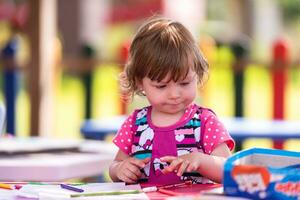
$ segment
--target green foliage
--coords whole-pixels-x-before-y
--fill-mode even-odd
[[[281,9],[282,9],[283,17],[284,21],[287,23],[291,23],[300,19],[300,0],[279,0],[278,3]]]

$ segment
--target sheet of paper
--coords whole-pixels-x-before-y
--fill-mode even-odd
[[[73,191],[61,188],[60,185],[33,185],[29,184],[25,185],[19,190],[18,195],[23,197],[32,198],[37,198],[40,200],[62,200],[73,199],[69,197],[72,194],[79,194]],[[83,189],[85,193],[92,193],[104,191],[109,191],[132,190],[140,190],[141,188],[139,184],[133,185],[126,185],[120,182],[121,183],[92,183],[80,185],[76,185],[75,187]],[[139,193],[137,194],[115,195],[98,196],[88,197],[81,197],[75,198],[81,200],[87,200],[110,199],[132,199],[143,200],[148,199],[147,195],[143,193]]]
[[[79,200],[149,200],[148,196],[144,193],[138,193],[140,194],[135,194],[119,195],[112,195],[92,197],[84,197],[76,198],[76,200],[78,199]],[[42,199],[45,200],[55,200],[53,199]]]
[[[0,188],[0,200],[14,200],[16,195],[16,191],[15,190],[11,190],[3,189]]]

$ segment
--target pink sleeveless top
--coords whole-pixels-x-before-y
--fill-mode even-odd
[[[142,171],[143,175],[139,181],[151,184],[170,184],[190,180],[194,183],[208,183],[210,181],[197,172],[185,173],[179,178],[175,173],[163,174],[160,171],[169,163],[161,162],[160,157],[169,155],[174,156],[178,156],[197,151],[209,154],[220,144],[225,142],[231,151],[234,147],[234,142],[223,125],[212,111],[208,109],[200,107],[195,104],[191,104],[186,110],[184,114],[178,122],[170,126],[164,127],[158,127],[153,124],[151,120],[151,106],[136,110],[127,118],[118,132],[113,141],[122,151],[131,156],[133,156],[139,159],[143,159],[147,157],[151,157],[151,160]]]

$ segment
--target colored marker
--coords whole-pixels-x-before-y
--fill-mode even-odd
[[[91,193],[74,194],[71,194],[70,196],[71,198],[80,197],[97,196],[115,195],[132,194],[137,194],[142,192],[142,190],[122,190],[118,191],[106,191]]]
[[[192,181],[186,181],[182,183],[180,183],[167,185],[159,186],[158,189],[164,189],[176,187],[180,187],[185,186],[192,185]]]
[[[1,183],[0,184],[0,188],[5,189],[12,190],[13,189],[9,184]]]
[[[84,192],[84,190],[83,189],[72,186],[65,184],[60,184],[61,188],[62,188],[73,191],[78,192]]]
[[[178,195],[178,193],[170,190],[159,188],[158,191],[159,192],[163,194],[169,195],[170,196],[174,196]]]
[[[148,187],[142,188],[142,191],[146,193],[151,192],[155,192],[159,189],[155,186],[150,186],[152,187]]]
[[[149,192],[154,192],[159,190],[160,189],[167,189],[177,187],[183,187],[187,186],[192,185],[192,181],[184,181],[186,182],[173,184],[158,186],[145,187],[141,190],[146,193]]]
[[[18,184],[16,184],[15,183],[14,188],[18,190],[22,188],[22,185]]]

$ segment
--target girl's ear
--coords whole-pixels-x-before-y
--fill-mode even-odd
[[[143,85],[142,81],[137,81],[137,86],[138,90],[142,91],[143,89]]]
[[[145,91],[144,93],[143,85],[142,81],[138,81],[140,82],[137,82],[137,86],[138,90],[137,88],[137,94],[142,95],[140,96],[145,96]]]

